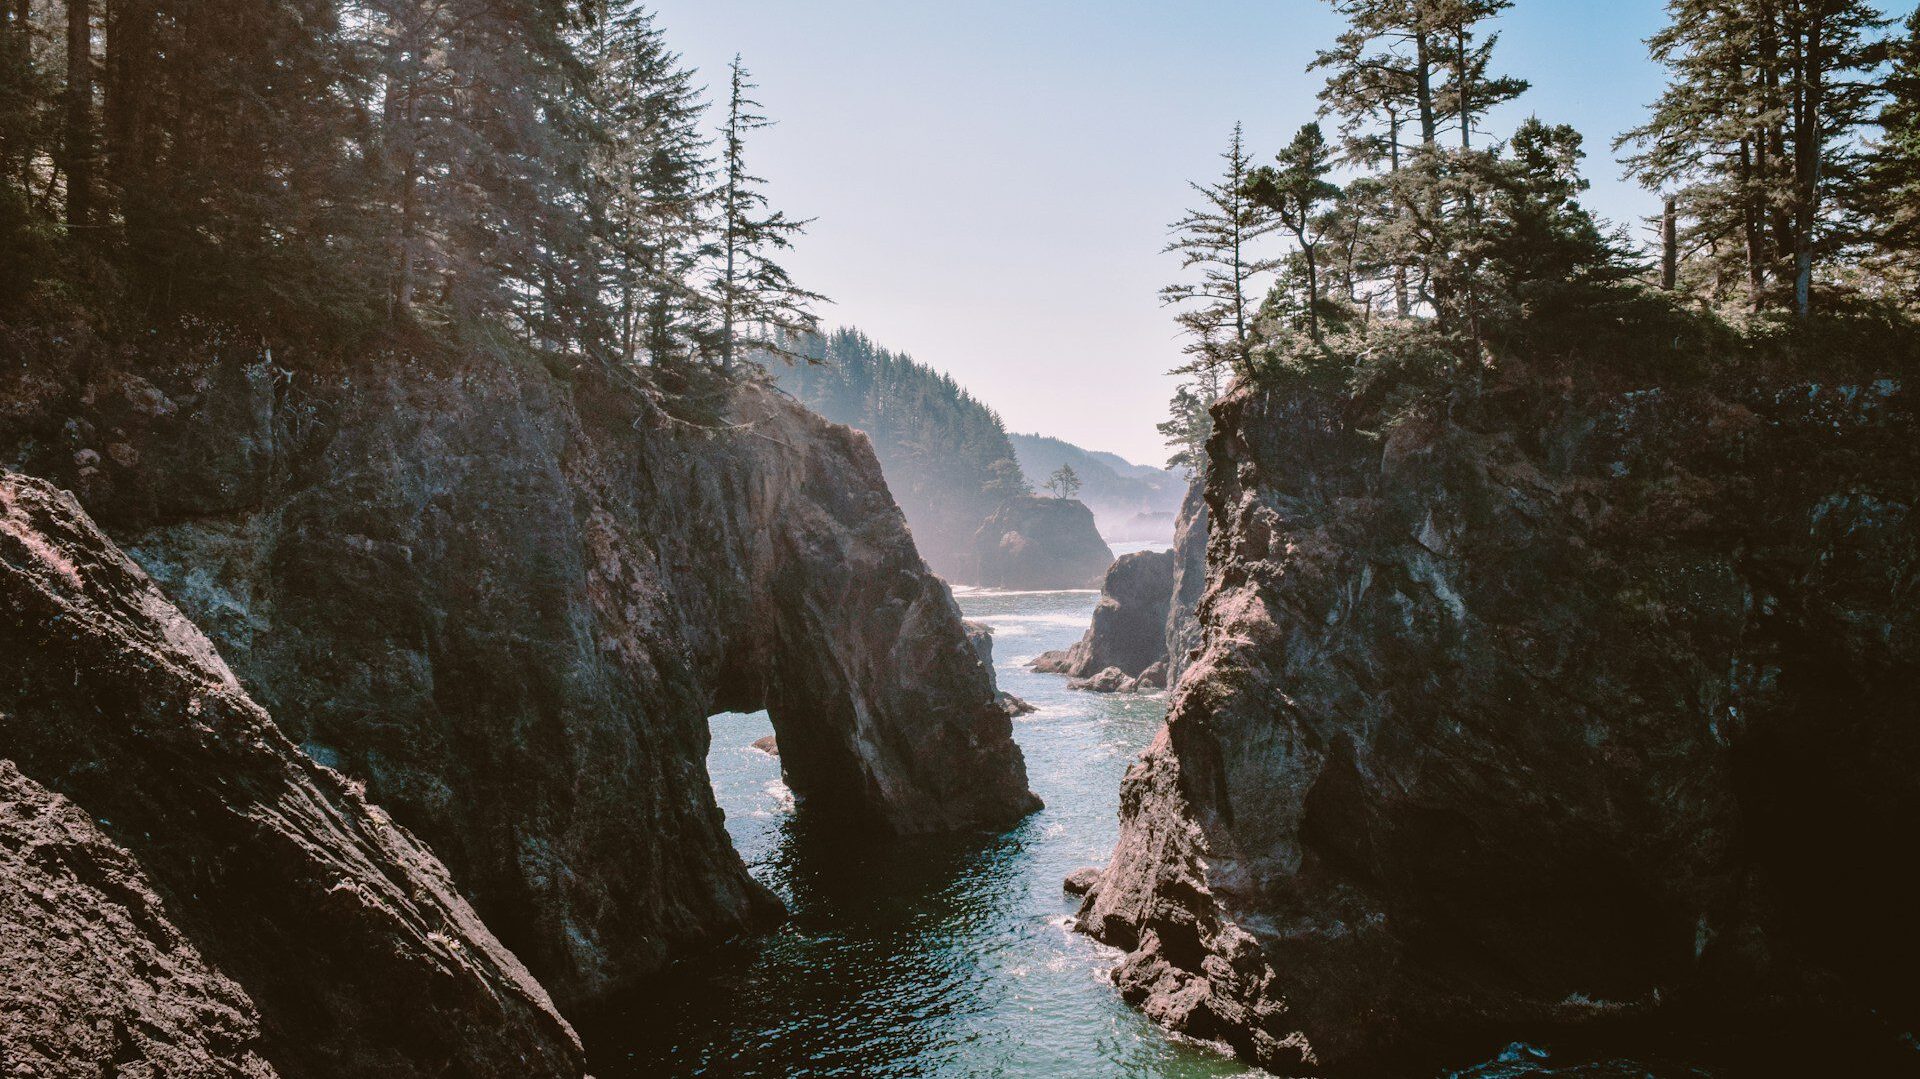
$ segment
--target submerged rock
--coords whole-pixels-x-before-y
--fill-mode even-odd
[[[1030,590],[1096,588],[1114,556],[1097,530],[1092,512],[1077,500],[1025,495],[1005,502],[978,530],[973,539],[974,572],[970,583],[988,587]]]
[[[1920,1017],[1920,931],[1906,906],[1904,851],[1920,839],[1920,612],[1910,584],[1919,574],[1920,436],[1907,395],[1889,384],[1524,396],[1465,425],[1407,416],[1381,441],[1339,401],[1301,389],[1236,392],[1217,409],[1206,499],[1213,520],[1198,649],[1178,681],[1169,722],[1123,783],[1121,840],[1079,924],[1129,954],[1114,974],[1122,995],[1171,1028],[1221,1042],[1279,1074],[1424,1074],[1474,1063],[1521,1034],[1673,1031],[1832,1062],[1879,1047],[1892,1054]]]
[[[743,386],[716,417],[680,418],[586,364],[555,375],[537,366],[400,348],[320,370],[282,371],[220,341],[168,340],[135,357],[98,353],[79,363],[72,344],[30,349],[31,365],[0,369],[0,392],[16,405],[0,417],[0,455],[76,487],[86,505],[220,646],[236,672],[308,754],[354,779],[438,853],[487,922],[568,1008],[596,1000],[660,971],[674,956],[768,923],[779,904],[748,875],[727,836],[704,765],[710,714],[767,708],[776,727],[783,771],[804,812],[851,828],[907,833],[1002,828],[1037,806],[990,671],[971,647],[950,591],[920,560],[864,435],[826,422],[760,386]],[[93,430],[139,450],[78,476],[67,446]],[[134,406],[136,381],[174,403],[165,413]]]
[[[776,737],[769,735],[758,739],[751,743],[752,748],[772,757],[779,757],[779,752]]]
[[[63,493],[40,481],[0,472],[0,749],[14,764],[0,764],[0,905],[10,928],[0,936],[0,976],[7,981],[0,1038],[12,1076],[35,1054],[66,1057],[52,1074],[76,1074],[87,1059],[116,1074],[224,1075],[575,1076],[583,1071],[580,1044],[535,980],[479,920],[434,855],[338,774],[308,760],[244,691],[213,646]]]
[[[1175,554],[1171,551],[1142,551],[1122,556],[1109,567],[1090,625],[1082,639],[1067,650],[1043,653],[1029,665],[1039,672],[1064,674],[1073,678],[1100,681],[1106,668],[1117,669],[1124,677],[1133,678],[1166,659],[1169,606],[1174,588]]]

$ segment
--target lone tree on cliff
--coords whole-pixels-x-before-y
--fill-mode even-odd
[[[1070,465],[1063,463],[1049,478],[1045,486],[1057,499],[1067,499],[1076,496],[1082,486],[1082,482]]]

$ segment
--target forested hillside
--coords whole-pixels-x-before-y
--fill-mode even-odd
[[[775,363],[771,367],[779,386],[828,419],[860,429],[870,436],[893,494],[906,515],[922,553],[935,570],[951,577],[964,572],[963,550],[973,534],[1004,500],[1029,490],[999,415],[944,374],[878,345],[858,330],[841,328],[825,339],[814,337],[792,350],[815,359],[793,364]]]
[[[1187,482],[1183,474],[1131,463],[1115,454],[1087,450],[1058,438],[1036,434],[1017,434],[1010,436],[1023,473],[1037,487],[1063,465],[1070,466],[1082,485],[1077,496],[1094,511],[1104,535],[1117,539],[1171,538],[1173,519],[1185,494]],[[1150,529],[1145,526],[1154,522],[1134,520],[1144,516],[1160,522]],[[1152,536],[1134,533],[1151,530]]]

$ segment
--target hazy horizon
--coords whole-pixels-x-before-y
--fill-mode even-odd
[[[1323,0],[1223,0],[1205,5],[984,0],[958,9],[863,0],[658,0],[653,5],[670,40],[711,88],[737,51],[762,86],[758,96],[778,126],[759,134],[749,153],[780,209],[817,220],[786,261],[800,281],[837,301],[821,310],[824,323],[858,326],[880,343],[949,373],[1003,416],[1010,431],[1045,433],[1142,463],[1165,463],[1155,425],[1162,417],[1181,343],[1155,292],[1179,274],[1174,256],[1161,254],[1167,227],[1191,202],[1188,180],[1210,179],[1234,122],[1244,123],[1250,148],[1263,162],[1315,112],[1320,76],[1304,71],[1315,51],[1331,43],[1339,23]],[[1633,224],[1655,207],[1651,196],[1621,178],[1610,140],[1637,122],[1663,82],[1642,41],[1664,22],[1661,0],[1599,4],[1523,1],[1501,19],[1500,68],[1533,81],[1533,90],[1494,121],[1499,131],[1527,112],[1575,125],[1587,137],[1590,206],[1614,222]]]

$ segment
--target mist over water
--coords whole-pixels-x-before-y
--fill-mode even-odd
[[[1208,1049],[1171,1040],[1123,1002],[1102,976],[1118,956],[1065,927],[1075,905],[1061,890],[1062,877],[1080,866],[1104,864],[1116,837],[1119,780],[1164,718],[1164,696],[1116,697],[1066,691],[1064,678],[1027,672],[1024,662],[1041,651],[1068,646],[1082,635],[1098,597],[1093,591],[1002,593],[960,590],[965,615],[993,626],[999,684],[1039,709],[1014,721],[1032,785],[1047,807],[1004,836],[879,841],[815,834],[795,815],[776,760],[751,746],[773,730],[766,714],[715,716],[708,767],[732,838],[754,875],[787,901],[793,919],[776,933],[689,962],[675,974],[670,994],[636,998],[584,1032],[596,1051],[595,1074],[606,1077],[697,1074],[758,1075],[1093,1077],[1191,1077],[1245,1075],[1248,1068]]]

